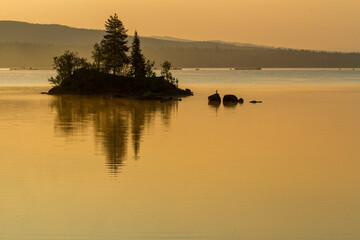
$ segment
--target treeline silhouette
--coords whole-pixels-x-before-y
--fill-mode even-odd
[[[331,52],[274,48],[246,47],[239,47],[231,48],[227,47],[223,48],[217,46],[211,47],[174,47],[170,46],[164,47],[149,46],[144,40],[142,50],[146,56],[158,63],[168,60],[172,62],[175,67],[191,68],[200,67],[239,67],[286,68],[290,67],[293,68],[303,67],[312,68],[346,68],[356,68],[360,67],[360,53],[349,53]],[[53,56],[60,55],[67,49],[72,49],[90,60],[90,55],[93,45],[66,45],[19,43],[0,43],[0,67],[20,68],[23,67],[27,68],[31,67],[38,68],[51,68],[51,64]],[[160,68],[156,64],[155,67]]]
[[[150,59],[159,64],[168,59],[176,67],[263,67],[295,67],[307,67],[311,68],[320,67],[332,67],[339,68],[346,67],[353,68],[360,67],[360,53],[352,53],[317,51],[266,47],[247,44],[228,43],[217,41],[207,41],[203,42],[195,41],[182,41],[168,40],[146,37],[141,37],[141,41],[143,53]],[[27,23],[6,21],[0,21],[0,67],[6,67],[19,68],[23,67],[44,68],[51,68],[52,57],[62,54],[65,50],[70,49],[77,52],[82,56],[90,59],[92,49],[94,44],[102,39],[104,32],[103,30],[95,30],[71,28],[66,26],[54,25],[31,24]],[[129,35],[128,42],[131,43],[133,37]],[[161,66],[157,65],[155,67],[159,68]]]
[[[235,49],[220,48],[216,46],[212,48],[163,48],[143,47],[144,53],[156,62],[167,57],[175,66],[184,67],[227,67],[278,68],[341,68],[345,67],[350,68],[355,68],[360,67],[360,53],[348,53],[302,50],[275,48],[245,47],[238,47]]]

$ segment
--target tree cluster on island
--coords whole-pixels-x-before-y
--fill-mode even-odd
[[[77,52],[73,52],[68,50],[61,56],[54,57],[53,62],[53,67],[57,73],[57,77],[50,77],[49,82],[56,86],[48,92],[51,94],[76,93],[85,94],[106,94],[108,93],[124,95],[126,90],[130,94],[134,94],[138,96],[149,95],[160,93],[164,95],[192,95],[190,90],[185,91],[178,88],[178,80],[170,73],[171,63],[166,61],[162,64],[161,77],[157,77],[153,69],[155,63],[145,58],[140,47],[140,39],[136,30],[131,47],[128,46],[127,37],[127,31],[122,23],[116,13],[105,22],[105,34],[101,42],[95,44],[92,53],[93,63],[89,63],[86,58],[79,57]],[[104,83],[99,83],[102,79],[108,83],[109,87],[104,87]],[[123,83],[114,82],[116,79]],[[151,87],[148,82],[152,82]],[[103,91],[99,90],[101,86]],[[130,51],[130,55],[126,54]],[[88,83],[85,82],[88,78]]]

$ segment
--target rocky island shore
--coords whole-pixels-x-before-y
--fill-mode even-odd
[[[107,95],[117,97],[121,97],[144,100],[158,100],[183,97],[194,95],[189,88],[184,90],[179,88],[170,82],[165,80],[164,76],[156,77],[145,77],[141,78],[120,76],[89,69],[79,69],[62,81],[60,85],[55,86],[48,91],[48,94],[53,95],[69,94],[86,95]]]

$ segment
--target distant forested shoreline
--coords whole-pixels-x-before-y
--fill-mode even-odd
[[[155,47],[149,46],[144,44],[143,51],[146,56],[158,63],[164,62],[167,59],[172,62],[175,67],[189,68],[206,67],[238,67],[243,68],[250,67],[273,68],[356,68],[360,67],[360,53],[347,53],[301,50],[274,48],[248,47],[238,47],[233,49],[227,48],[222,48],[217,46],[205,48],[193,47]],[[59,45],[51,44],[19,43],[14,42],[12,43],[0,43],[0,67],[15,68],[30,68],[50,69],[53,56],[62,54],[66,49],[72,49],[81,55],[89,59],[93,45],[89,44],[85,45]]]

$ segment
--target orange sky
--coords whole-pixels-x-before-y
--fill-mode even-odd
[[[315,49],[360,51],[360,0],[354,0],[218,0],[101,0],[0,0],[0,20],[13,20],[37,23],[55,23],[77,27],[102,29],[105,21],[110,15],[116,12],[130,33],[137,29],[140,35],[147,36],[155,35],[160,36],[169,36],[197,40],[218,40],[253,43],[257,44],[284,47]]]

